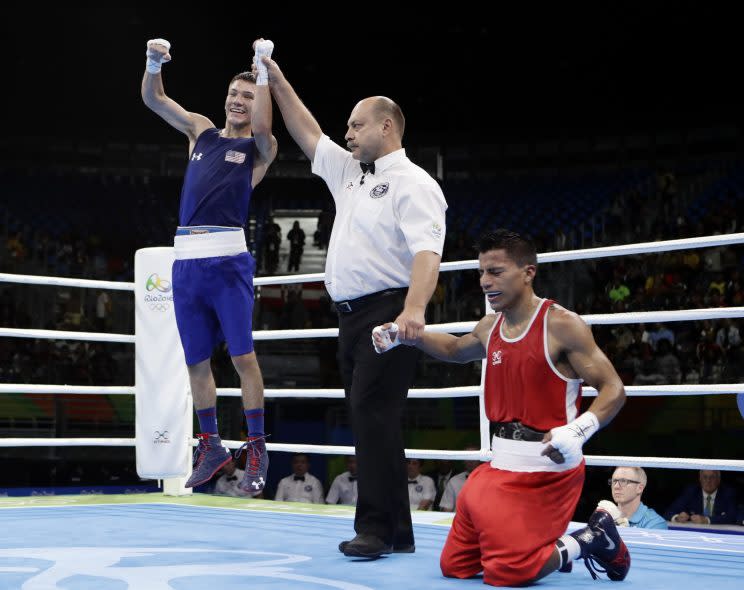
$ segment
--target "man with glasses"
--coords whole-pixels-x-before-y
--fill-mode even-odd
[[[612,497],[619,509],[622,517],[617,524],[631,527],[657,529],[667,529],[668,525],[664,519],[652,509],[645,505],[641,500],[642,494],[646,487],[647,479],[645,471],[640,467],[617,467],[608,482],[611,487]]]
[[[735,490],[721,485],[721,473],[717,470],[699,470],[699,485],[690,486],[674,501],[665,514],[666,519],[676,523],[713,524],[734,524],[736,520],[737,507]]]

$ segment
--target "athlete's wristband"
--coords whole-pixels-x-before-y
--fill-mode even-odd
[[[146,54],[147,58],[146,67],[146,71],[151,74],[156,74],[160,72],[163,63],[167,63],[170,60],[164,59],[164,54],[151,50],[149,46],[151,42],[162,45],[166,47],[167,51],[169,51],[172,45],[167,40],[160,38],[156,39],[152,39],[147,42],[147,47]]]
[[[256,80],[256,85],[268,85],[269,78],[267,66],[262,62],[262,57],[271,57],[274,46],[273,42],[269,40],[256,41],[254,51],[254,62],[256,66],[257,75]]]

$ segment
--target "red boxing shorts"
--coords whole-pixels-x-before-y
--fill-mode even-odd
[[[516,472],[494,468],[489,464],[483,464],[471,473],[458,497],[454,521],[441,555],[440,564],[443,576],[459,578],[469,578],[483,571],[485,583],[496,586],[513,586],[523,584],[534,579],[553,553],[556,540],[564,534],[573,515],[583,487],[585,464],[583,460],[577,468],[561,472]]]

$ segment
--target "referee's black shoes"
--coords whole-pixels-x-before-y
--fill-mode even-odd
[[[358,557],[370,559],[375,559],[385,554],[398,553],[415,553],[415,545],[411,544],[407,545],[399,545],[393,546],[385,544],[381,539],[373,535],[365,534],[358,534],[350,541],[344,541],[339,544],[339,551],[349,557]]]

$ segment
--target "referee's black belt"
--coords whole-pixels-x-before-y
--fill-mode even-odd
[[[528,427],[517,421],[512,422],[492,422],[494,436],[501,438],[515,440],[522,440],[530,442],[541,442],[545,433]]]
[[[367,305],[387,296],[404,293],[407,289],[407,287],[403,287],[399,288],[393,288],[380,291],[366,295],[350,300],[335,302],[334,303],[337,310],[342,313],[352,313],[362,308]]]

